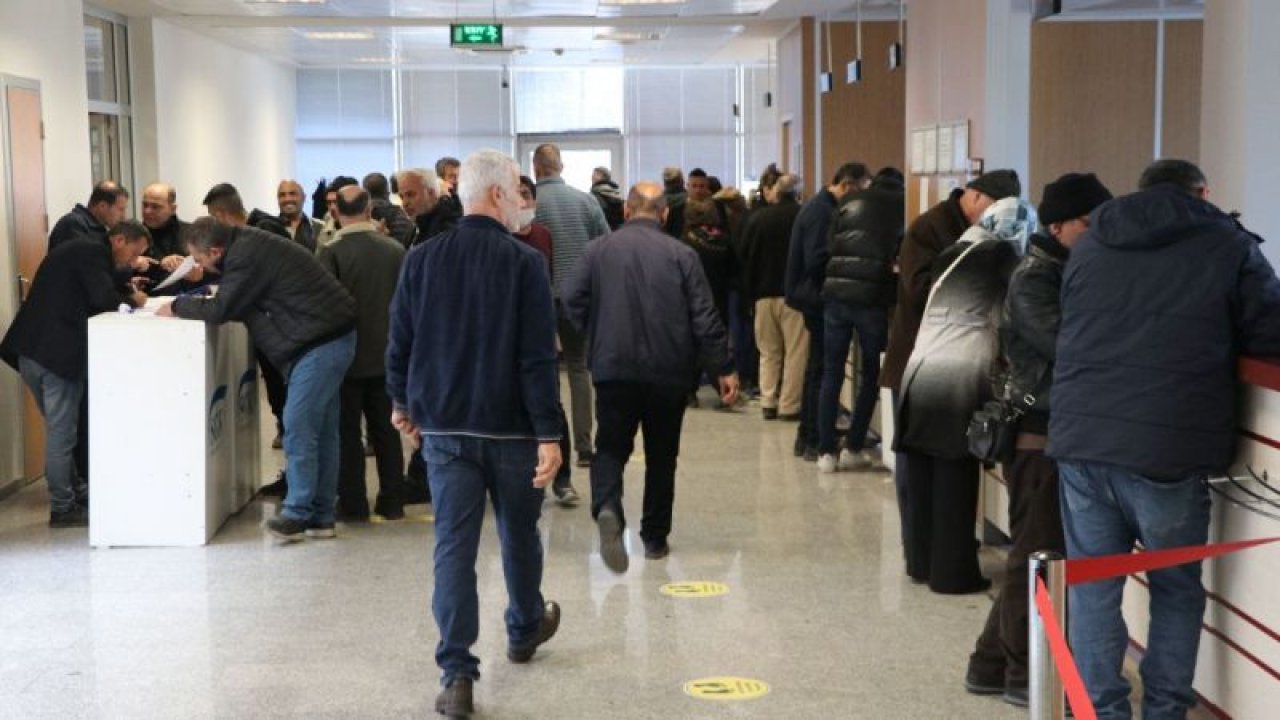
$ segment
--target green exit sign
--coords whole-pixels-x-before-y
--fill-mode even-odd
[[[503,43],[503,24],[451,24],[451,47],[501,47]]]

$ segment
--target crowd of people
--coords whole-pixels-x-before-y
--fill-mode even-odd
[[[1017,424],[1013,444],[999,460],[1009,491],[1011,540],[1003,583],[969,660],[964,688],[1020,705],[1027,703],[1027,556],[1042,549],[1084,557],[1205,543],[1209,523],[1207,477],[1228,468],[1235,443],[1235,361],[1239,354],[1280,354],[1280,284],[1251,233],[1211,203],[1204,173],[1186,160],[1160,160],[1146,169],[1135,192],[1116,197],[1091,173],[1070,173],[1047,184],[1034,207],[1013,170],[988,170],[907,224],[903,173],[850,161],[806,199],[802,178],[770,165],[750,198],[700,169],[665,168],[661,182],[637,182],[624,193],[606,168],[596,168],[590,193],[566,185],[558,148],[538,146],[528,178],[510,157],[491,150],[439,161],[435,167],[321,182],[307,215],[303,185],[284,179],[277,189],[278,213],[247,209],[234,185],[216,184],[202,199],[209,214],[190,223],[178,220],[175,189],[159,182],[144,188],[141,221],[127,220],[128,190],[105,181],[54,226],[46,259],[0,350],[32,390],[48,424],[47,475],[53,528],[87,524],[87,318],[122,305],[141,307],[158,281],[194,260],[156,315],[246,324],[257,351],[286,469],[267,491],[284,497],[265,530],[284,541],[335,537],[335,523],[402,518],[407,504],[431,502],[435,516],[433,611],[440,631],[441,715],[468,716],[480,662],[470,651],[479,631],[475,568],[486,498],[492,499],[510,602],[506,618],[509,661],[527,663],[560,626],[560,607],[541,594],[543,549],[537,529],[546,487],[564,508],[581,502],[569,467],[587,468],[603,564],[618,574],[629,570],[622,478],[639,432],[644,433],[645,483],[639,533],[647,560],[668,556],[682,423],[705,381],[715,386],[717,408],[734,412],[756,397],[763,421],[797,423],[794,452],[822,473],[880,468],[872,419],[882,387],[892,398],[894,470],[905,575],[937,594],[985,592],[974,532],[981,468],[966,434],[973,414],[991,401],[1002,403]],[[1196,563],[1150,573],[1152,612],[1149,649],[1141,668],[1146,718],[1183,717],[1190,705],[1204,589]],[[1120,673],[1128,634],[1120,614],[1121,579],[1072,588],[1070,633],[1081,672],[1101,717],[1128,717],[1129,686]],[[840,431],[841,397],[851,356],[855,375],[847,429]],[[372,455],[380,484],[371,508],[365,480],[366,455]],[[560,404],[560,368],[568,380],[569,412]],[[416,447],[406,464],[398,429]]]

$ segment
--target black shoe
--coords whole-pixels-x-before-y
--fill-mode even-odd
[[[598,514],[596,521],[599,532],[601,555],[605,565],[612,571],[619,574],[625,573],[628,568],[629,560],[623,540],[623,527],[621,519],[613,510],[605,509]]]
[[[762,416],[764,420],[769,421],[778,419],[779,416],[776,408],[762,408]]]
[[[820,455],[817,447],[811,446],[806,446],[803,452],[803,459],[807,462],[816,462]]]
[[[79,505],[74,505],[67,511],[50,511],[49,528],[79,528],[88,527],[89,523],[89,518],[88,509]]]
[[[399,520],[405,517],[403,505],[384,500],[380,497],[375,502],[374,513],[382,517],[387,520]]]
[[[1010,686],[1003,689],[1002,700],[1006,703],[1017,707],[1024,708],[1029,707],[1029,702],[1028,687],[1020,687]]]
[[[575,488],[570,483],[560,487],[553,488],[553,493],[557,503],[562,507],[570,508],[575,507],[580,503],[580,497]]]
[[[507,658],[513,663],[521,664],[529,662],[533,657],[538,647],[552,638],[556,633],[560,624],[561,614],[559,605],[553,601],[547,601],[544,605],[544,615],[540,623],[536,634],[532,641],[529,645],[520,647],[508,647]]]
[[[580,452],[577,457],[576,466],[580,468],[590,468],[595,457],[595,453],[587,451],[589,452]]]
[[[295,542],[304,539],[307,528],[306,522],[289,518],[282,515],[277,515],[264,522],[263,526],[270,534],[279,539],[289,542]]]
[[[466,718],[474,713],[474,708],[472,695],[473,679],[465,677],[458,677],[447,687],[442,690],[437,697],[435,707],[437,713],[448,718]]]
[[[349,512],[339,509],[335,513],[336,520],[346,524],[366,524],[370,522],[370,514],[367,512]]]
[[[778,420],[786,422],[798,422],[800,419],[800,413],[787,413],[785,414],[778,414],[777,417]]]
[[[970,666],[964,679],[964,689],[971,694],[983,696],[1001,695],[1006,692],[1005,680],[1003,671],[988,674],[979,672]],[[1023,688],[1024,698],[1026,692]]]
[[[259,494],[268,497],[286,497],[288,488],[286,472],[282,470],[278,472],[274,482],[260,488]]]
[[[647,540],[644,542],[646,559],[655,560],[661,559],[667,557],[670,552],[669,544],[664,540]]]
[[[793,446],[793,453],[795,457],[803,457],[805,454],[806,446],[806,442],[803,436],[798,435]]]
[[[336,537],[335,523],[331,521],[329,522],[319,522],[311,521],[306,523],[305,528],[305,535],[307,538],[320,539],[332,539]],[[369,517],[365,516],[366,523]]]

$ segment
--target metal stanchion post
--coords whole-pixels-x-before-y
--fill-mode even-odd
[[[1060,626],[1065,629],[1065,559],[1061,554],[1047,551],[1030,554],[1028,586],[1030,608],[1029,617],[1029,704],[1031,720],[1063,720],[1065,716],[1064,694],[1061,678],[1054,663],[1044,625],[1036,605],[1037,580],[1043,580],[1047,589]]]

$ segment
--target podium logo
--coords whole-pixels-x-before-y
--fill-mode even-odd
[[[223,384],[218,386],[214,391],[210,401],[208,415],[208,426],[210,449],[216,449],[220,444],[224,432],[226,408],[228,389],[227,385]]]
[[[237,392],[237,425],[241,427],[247,427],[252,419],[252,414],[256,392],[257,369],[252,366],[239,377]]]

